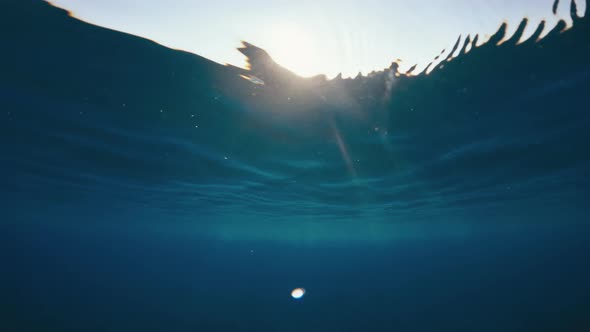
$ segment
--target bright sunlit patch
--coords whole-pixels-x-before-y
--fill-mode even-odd
[[[296,288],[291,292],[291,296],[295,299],[300,299],[304,296],[305,292],[305,289],[301,288]]]
[[[260,85],[264,85],[264,81],[263,81],[255,76],[251,75],[248,76],[244,75],[240,75],[240,77],[249,81],[253,83],[253,84]]]

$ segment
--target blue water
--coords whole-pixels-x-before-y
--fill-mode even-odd
[[[0,87],[1,188],[0,255],[0,331],[585,331],[590,329],[589,205],[590,171],[588,93],[590,86],[590,26],[587,19],[574,16],[574,27],[562,33],[559,25],[544,40],[516,45],[519,35],[497,47],[503,29],[487,43],[437,65],[431,73],[407,76],[388,69],[363,78],[327,81],[295,78],[284,72],[252,68],[264,86],[242,79],[240,69],[222,66],[195,55],[168,49],[149,41],[80,22],[42,1],[8,1],[1,17],[12,28],[1,32],[7,50],[2,52]],[[290,291],[300,286],[308,290],[301,300],[290,298]]]

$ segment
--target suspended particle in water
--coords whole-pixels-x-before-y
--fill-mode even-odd
[[[305,293],[305,289],[303,288],[294,288],[296,289],[292,290],[291,295],[294,299],[301,299],[303,297]]]

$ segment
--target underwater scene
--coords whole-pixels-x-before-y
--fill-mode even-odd
[[[0,4],[2,50],[0,54],[0,188],[0,331],[515,331],[590,332],[590,21],[585,14],[585,1],[555,2],[550,10],[565,7],[571,22],[552,25],[522,20],[513,34],[504,22],[492,36],[460,36],[427,66],[402,69],[393,53],[391,66],[354,77],[301,76],[277,63],[264,46],[244,41],[237,50],[247,59],[247,66],[223,65],[190,52],[169,48],[144,38],[88,23],[43,0],[2,0]],[[523,39],[525,29],[534,31]]]

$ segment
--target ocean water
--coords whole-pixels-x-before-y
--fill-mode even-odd
[[[145,39],[93,26],[41,1],[4,1],[0,82],[1,189],[0,194],[0,331],[590,331],[589,201],[590,189],[590,117],[588,99],[590,88],[590,22],[573,14],[573,28],[545,27],[550,33],[518,43],[522,29],[502,44],[503,28],[481,47],[470,47],[473,40],[457,40],[455,56],[433,64],[427,72],[405,75],[393,67],[356,79],[299,78],[279,67],[256,46],[245,46],[252,70],[227,67],[189,53],[168,49]],[[293,299],[290,292],[300,286],[307,290],[302,299]]]

